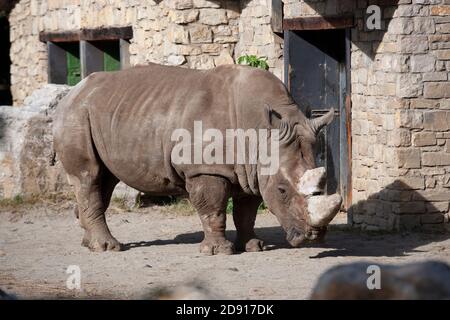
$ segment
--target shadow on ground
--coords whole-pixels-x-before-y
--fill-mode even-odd
[[[407,256],[415,252],[421,252],[420,247],[433,242],[439,242],[448,239],[448,234],[431,234],[411,232],[397,233],[396,234],[379,232],[365,232],[351,229],[345,224],[330,226],[326,239],[324,243],[310,243],[303,246],[303,248],[319,248],[324,249],[319,253],[309,258],[316,259],[330,257],[385,257]],[[160,239],[149,241],[132,242],[124,245],[124,250],[128,250],[139,247],[160,246],[178,244],[196,244],[201,242],[203,238],[203,231],[181,234],[172,239]],[[268,250],[288,249],[295,250],[302,250],[302,248],[291,248],[285,240],[285,234],[281,227],[264,227],[255,229],[256,233],[265,243]],[[226,231],[227,239],[234,240],[236,233],[235,231]]]

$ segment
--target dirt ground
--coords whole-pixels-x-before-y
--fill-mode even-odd
[[[114,236],[125,245],[125,251],[119,252],[94,253],[80,246],[82,232],[70,206],[36,205],[27,208],[0,210],[0,288],[21,298],[117,298],[121,299],[142,298],[161,288],[171,288],[188,283],[199,283],[219,297],[234,299],[307,299],[320,274],[334,265],[358,261],[372,261],[376,263],[397,264],[432,259],[450,263],[450,234],[429,234],[405,233],[401,234],[367,233],[349,229],[346,225],[346,217],[342,214],[337,216],[330,227],[326,243],[321,245],[311,245],[296,249],[290,248],[284,239],[284,235],[275,217],[268,213],[258,214],[256,233],[267,243],[267,251],[256,253],[243,253],[230,256],[204,256],[198,253],[199,243],[202,239],[201,225],[197,215],[188,215],[158,207],[108,214],[107,220]],[[69,265],[79,265],[81,272],[81,290],[69,290],[66,286],[67,276],[66,271]],[[231,215],[228,219],[228,238],[233,239],[235,235]]]

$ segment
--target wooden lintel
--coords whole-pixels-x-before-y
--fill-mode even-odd
[[[114,27],[110,28],[88,29],[82,29],[77,31],[57,32],[40,32],[39,36],[39,40],[43,42],[71,42],[84,40],[85,41],[113,40],[125,39],[126,40],[133,38],[133,31],[131,25],[126,27]]]
[[[307,17],[301,18],[283,19],[283,30],[315,30],[336,29],[340,29],[354,27],[354,16],[341,16],[337,17],[332,16],[328,17]]]

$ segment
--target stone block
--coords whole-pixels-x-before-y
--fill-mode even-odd
[[[423,224],[440,224],[444,222],[444,215],[441,213],[430,213],[428,214],[424,214],[420,216],[420,222]]]
[[[423,116],[421,111],[419,110],[398,110],[395,114],[395,118],[397,126],[397,127],[402,128],[422,128],[423,126]]]
[[[172,9],[180,10],[189,9],[193,8],[194,5],[193,0],[166,0],[164,2],[166,6]]]
[[[446,50],[437,50],[433,51],[433,52],[437,59],[442,60],[450,60],[450,49]]]
[[[450,5],[440,5],[438,6],[432,6],[430,12],[432,16],[446,16],[450,15]]]
[[[421,166],[421,160],[420,149],[411,149],[407,148],[409,149],[401,149],[397,150],[398,160],[398,167],[401,168],[411,169],[412,168],[420,168]]]
[[[202,24],[209,25],[215,25],[226,24],[228,21],[227,15],[225,10],[217,9],[212,9],[209,8],[205,9],[201,9],[200,11],[200,15],[199,20]]]
[[[422,155],[422,162],[423,166],[450,166],[450,153],[442,152],[424,152]]]
[[[170,21],[174,23],[180,24],[184,24],[191,23],[197,20],[199,15],[199,11],[197,10],[171,10],[168,16]]]
[[[189,29],[189,31],[191,43],[197,44],[202,43],[208,43],[212,42],[212,31],[206,26],[199,25],[195,25]]]
[[[447,213],[449,209],[449,201],[435,202],[427,202],[426,204],[427,212],[432,213],[439,212],[443,213]]]
[[[399,214],[414,214],[425,213],[426,211],[425,206],[425,202],[421,201],[412,201],[410,202],[403,202],[393,203],[392,205],[392,209],[394,213]]]
[[[450,33],[450,23],[441,23],[443,24],[438,24],[436,25],[436,29],[437,33],[441,33],[448,34]]]
[[[435,65],[436,59],[433,55],[427,54],[423,55],[415,55],[411,56],[411,71],[414,72],[430,72],[435,70]]]
[[[445,131],[450,130],[450,111],[446,111],[436,110],[437,111],[432,111],[424,112],[423,119],[423,126],[425,130],[432,131]]]
[[[167,61],[168,65],[174,65],[176,66],[184,64],[186,61],[185,57],[182,55],[170,55],[169,57],[168,55]]]
[[[207,0],[193,0],[193,4],[195,8],[220,8],[220,4],[216,2]]]
[[[169,40],[173,43],[178,44],[188,44],[189,42],[189,36],[188,31],[185,30],[183,26],[177,25],[175,24],[168,27],[167,36]]]
[[[433,99],[450,98],[450,82],[428,82],[424,84],[424,97]]]
[[[436,134],[432,132],[421,132],[413,134],[413,145],[417,147],[430,146],[436,145]]]
[[[223,50],[218,57],[214,58],[214,62],[215,66],[223,65],[234,64],[234,61],[232,57],[228,51],[227,50]]]
[[[416,36],[402,36],[400,39],[400,49],[403,53],[407,54],[408,53],[426,53],[429,47],[428,41],[428,37],[424,35],[420,35]]]
[[[221,51],[222,47],[222,45],[215,43],[211,43],[213,44],[202,44],[201,47],[202,52],[205,53],[216,55],[219,55]]]

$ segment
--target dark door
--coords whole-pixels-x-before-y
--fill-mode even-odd
[[[320,116],[327,112],[331,107],[335,108],[335,120],[320,133],[316,147],[316,166],[324,166],[327,170],[327,183],[326,190],[329,195],[339,191],[344,197],[347,178],[341,179],[347,173],[345,168],[348,163],[340,163],[348,158],[344,155],[347,151],[345,132],[342,132],[342,128],[345,124],[345,113],[345,103],[347,82],[346,55],[346,29],[336,29],[336,30],[304,31],[288,31],[287,37],[288,69],[288,87],[294,99],[302,109],[306,116],[312,118]]]
[[[12,99],[10,89],[10,67],[11,63],[10,58],[10,49],[9,28],[9,24],[7,16],[2,16],[0,11],[0,105],[12,105]]]

